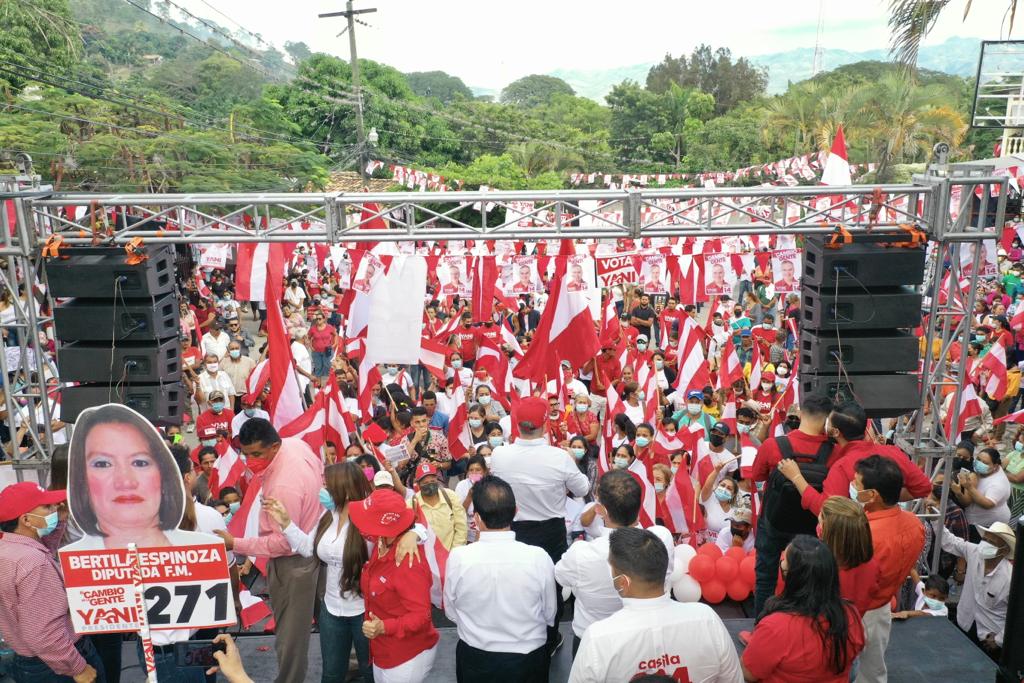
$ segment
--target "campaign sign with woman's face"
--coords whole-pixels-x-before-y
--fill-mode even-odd
[[[103,537],[105,547],[125,547],[129,541],[142,545],[167,545],[165,532],[178,529],[184,510],[184,488],[181,473],[166,444],[155,429],[142,415],[121,404],[108,404],[83,411],[78,419],[69,445],[68,498],[71,515],[86,536]]]

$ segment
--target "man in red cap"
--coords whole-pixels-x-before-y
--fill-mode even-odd
[[[41,541],[48,536],[50,545],[56,547],[61,533],[53,534],[59,525],[58,504],[66,500],[66,491],[47,491],[32,481],[9,485],[0,494],[0,632],[15,654],[12,672],[15,680],[66,680],[71,677],[76,683],[88,683],[104,679],[102,662],[88,637],[78,638],[72,629],[64,585],[52,549]]]
[[[514,443],[501,446],[492,451],[491,474],[504,480],[512,487],[518,508],[512,526],[518,541],[544,549],[556,564],[567,549],[565,518],[565,503],[567,490],[577,497],[582,497],[590,492],[589,481],[573,461],[567,451],[550,445],[547,438],[549,404],[542,397],[528,397],[520,402],[513,412],[512,419],[521,434]],[[555,626],[548,629],[548,646],[551,653],[561,645],[562,638],[557,628],[562,609],[561,589],[556,588],[557,610]]]
[[[416,512],[422,511],[425,520],[437,537],[448,550],[466,544],[467,540],[467,522],[466,511],[461,499],[453,490],[442,487],[438,475],[438,468],[430,462],[422,461],[416,467],[414,478],[419,490],[409,502],[409,506]]]

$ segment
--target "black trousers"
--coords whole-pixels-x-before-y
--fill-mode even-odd
[[[460,683],[547,683],[550,660],[546,644],[528,653],[489,652],[472,647],[460,639],[457,644],[456,653],[456,680]]]
[[[540,548],[547,552],[553,563],[557,563],[568,549],[565,520],[561,518],[555,518],[542,521],[521,521],[512,523],[512,529],[516,535],[516,540],[526,544]],[[564,602],[562,598],[562,587],[556,583],[556,611],[554,627],[548,626],[548,647],[552,649],[558,640],[558,629],[564,608]]]

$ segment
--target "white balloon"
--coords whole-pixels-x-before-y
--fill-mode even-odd
[[[693,557],[695,557],[697,553],[693,547],[687,543],[674,546],[674,562],[675,566],[681,569],[684,574],[688,574],[688,566]]]
[[[673,597],[680,602],[696,602],[700,600],[701,596],[701,589],[699,583],[689,575],[685,574],[675,581],[672,587]]]

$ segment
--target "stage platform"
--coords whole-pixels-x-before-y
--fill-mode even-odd
[[[890,683],[934,683],[938,681],[967,681],[981,683],[995,680],[996,666],[949,621],[941,618],[917,618],[902,622],[894,622],[887,657]],[[265,636],[242,636],[239,641],[246,668],[254,683],[272,683],[277,669],[273,646],[273,638]],[[454,654],[457,638],[455,628],[443,625],[440,630],[439,652],[433,671],[426,681],[430,683],[451,683],[455,681]],[[551,670],[551,683],[563,683],[568,680],[572,659],[571,646],[572,636],[571,625],[564,621],[561,627],[565,643],[556,655]],[[135,642],[125,643],[123,682],[130,683],[143,680],[137,662]],[[311,638],[307,682],[320,681],[320,636],[314,633]],[[752,629],[753,619],[725,618],[725,624],[735,640],[739,631]]]

